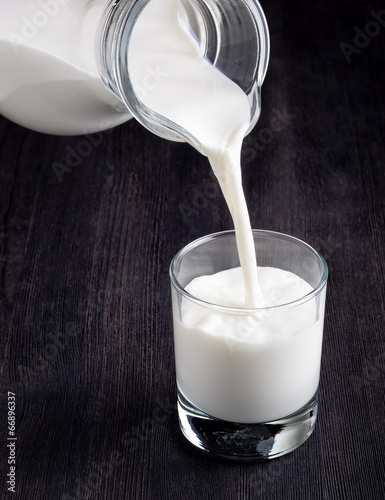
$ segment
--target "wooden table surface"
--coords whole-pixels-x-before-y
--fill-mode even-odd
[[[138,499],[245,500],[381,499],[385,498],[385,312],[384,308],[385,240],[385,118],[385,8],[381,1],[266,0],[263,4],[271,30],[271,59],[263,90],[263,109],[259,123],[245,141],[243,153],[244,186],[253,227],[289,233],[310,243],[325,256],[330,269],[320,390],[320,413],[314,434],[298,451],[268,463],[242,464],[217,460],[194,449],[180,434],[175,406],[176,394],[168,269],[171,258],[182,246],[199,236],[233,227],[228,212],[206,159],[186,144],[172,143],[154,136],[133,120],[101,135],[77,167],[57,178],[53,162],[63,163],[70,148],[78,149],[85,137],[56,137],[37,133],[0,118],[0,324],[1,368],[0,469],[1,497],[31,500]],[[10,392],[16,395],[16,493],[7,492],[8,457],[7,406]],[[282,126],[274,132],[277,118]]]

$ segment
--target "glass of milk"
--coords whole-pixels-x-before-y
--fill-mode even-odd
[[[209,453],[236,460],[263,460],[278,457],[294,450],[309,438],[316,422],[326,288],[328,272],[327,264],[319,253],[301,240],[284,234],[261,230],[253,230],[258,266],[258,279],[264,298],[264,307],[249,309],[244,307],[244,286],[234,231],[221,232],[200,238],[183,248],[173,259],[170,268],[173,314],[179,421],[182,432],[191,443]]]

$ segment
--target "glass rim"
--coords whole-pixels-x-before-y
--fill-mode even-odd
[[[169,268],[169,274],[172,285],[183,297],[197,304],[207,308],[213,309],[219,312],[228,314],[245,315],[283,309],[300,305],[310,300],[319,294],[327,284],[328,274],[328,266],[323,256],[309,244],[298,238],[284,233],[269,230],[257,229],[252,229],[253,236],[260,235],[270,236],[277,239],[281,238],[300,244],[310,250],[317,259],[321,263],[323,271],[320,279],[316,286],[312,287],[311,291],[295,300],[281,304],[269,306],[251,308],[247,307],[234,307],[221,305],[203,300],[189,293],[185,289],[179,282],[175,274],[176,263],[186,254],[192,249],[197,247],[206,241],[231,235],[235,236],[235,230],[227,230],[213,233],[200,237],[185,245],[182,249],[178,251],[171,261]]]

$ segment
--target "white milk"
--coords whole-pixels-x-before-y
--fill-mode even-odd
[[[1,71],[0,94],[0,113],[15,122],[34,130],[52,134],[65,135],[74,135],[94,132],[113,127],[128,120],[131,116],[118,100],[105,87],[100,77],[95,58],[95,41],[99,13],[105,0],[20,0],[14,1],[0,0],[2,12],[0,23],[0,49]]]
[[[218,418],[235,422],[252,423],[271,421],[290,415],[309,402],[316,392],[319,381],[323,325],[323,313],[318,321],[315,300],[310,300],[297,307],[280,307],[271,312],[268,309],[252,316],[245,314],[229,314],[201,306],[183,297],[182,310],[182,322],[174,316],[175,354],[178,386],[183,395],[193,404],[204,412]],[[185,288],[190,294],[210,303],[239,308],[243,305],[244,284],[241,270],[237,268],[212,275],[196,278]],[[296,275],[279,269],[259,267],[258,272],[259,280],[266,304],[270,306],[287,303],[311,293],[312,287]]]
[[[241,180],[240,156],[242,141],[250,123],[250,111],[247,99],[240,88],[202,58],[196,42],[179,24],[177,0],[151,0],[135,25],[130,44],[128,58],[131,79],[139,97],[147,107],[183,127],[202,144],[220,184],[234,222],[240,259],[242,268],[195,280],[187,287],[191,294],[209,302],[241,307],[256,307],[276,301],[278,297],[284,302],[299,298],[311,291],[311,287],[297,276],[273,268],[259,268],[260,289],[258,281],[254,243]],[[203,411],[218,418],[241,422],[261,422],[287,416],[306,404],[314,395],[318,386],[322,336],[322,324],[316,321],[315,302],[310,301],[299,309],[282,308],[273,314],[253,315],[227,315],[203,308],[184,298],[182,306],[182,322],[174,318],[176,368],[179,389],[188,400]],[[155,85],[145,89],[146,78],[155,72],[159,77]]]

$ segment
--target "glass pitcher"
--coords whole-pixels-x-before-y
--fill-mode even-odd
[[[33,130],[59,135],[74,135],[97,132],[114,127],[134,117],[153,133],[170,140],[188,142],[200,151],[200,145],[187,131],[146,107],[134,91],[127,62],[127,50],[134,25],[149,0],[12,0],[1,0],[3,16],[0,25],[0,59],[3,65],[0,86],[0,113],[11,120]],[[260,111],[261,87],[266,73],[269,56],[269,34],[266,20],[260,4],[255,0],[179,0],[180,18],[199,45],[201,54],[214,66],[237,84],[247,96],[250,108],[250,131],[258,120]]]

